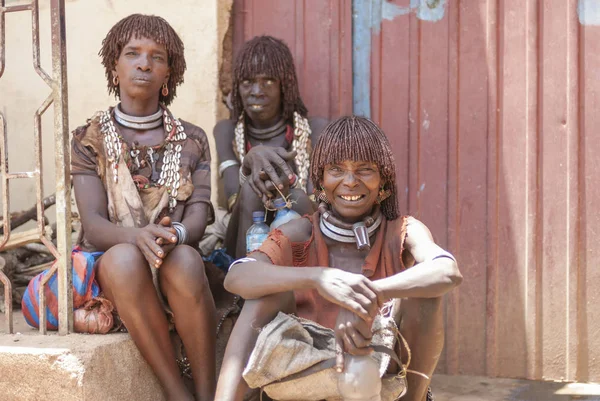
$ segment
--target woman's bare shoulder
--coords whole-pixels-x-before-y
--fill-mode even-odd
[[[288,238],[290,242],[305,242],[309,240],[312,236],[313,225],[309,217],[305,216],[305,217],[292,220],[285,224],[279,227],[282,233]]]
[[[219,137],[224,136],[229,137],[233,137],[235,126],[235,124],[233,120],[229,119],[226,119],[218,121],[213,130],[213,132],[216,138]]]

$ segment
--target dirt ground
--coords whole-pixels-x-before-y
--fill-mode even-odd
[[[562,383],[506,379],[493,379],[481,377],[435,375],[432,382],[432,387],[434,391],[435,401],[566,401],[571,400],[600,401],[600,385],[594,384],[572,383]]]

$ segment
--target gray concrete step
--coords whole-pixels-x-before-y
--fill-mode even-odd
[[[93,335],[75,334],[60,336],[54,333],[44,336],[39,335],[37,331],[28,327],[20,313],[15,313],[15,335],[6,334],[3,318],[0,327],[0,401],[34,401],[83,400],[87,401],[132,400],[163,401],[162,391],[154,375],[127,334]]]
[[[7,334],[3,318],[0,314],[0,401],[122,401],[164,401],[162,392],[154,375],[139,353],[128,334],[90,335],[74,334],[59,337],[55,332],[43,337],[26,325],[18,310],[15,314],[15,335]],[[600,385],[590,384],[543,382],[511,379],[493,379],[482,377],[435,375],[432,384],[436,401],[600,401]],[[217,354],[223,356],[226,337],[217,343]],[[223,328],[223,333],[230,334],[232,321],[227,320]]]

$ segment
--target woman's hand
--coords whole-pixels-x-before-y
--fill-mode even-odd
[[[156,238],[156,243],[161,247],[163,251],[163,256],[160,258],[163,259],[176,247],[177,243],[167,242],[161,237]],[[177,231],[172,226],[170,217],[166,216],[159,221],[158,225],[163,227],[173,234],[177,236]]]
[[[363,356],[371,354],[373,350],[369,347],[372,337],[371,325],[366,322],[354,313],[344,308],[340,308],[335,325],[336,353],[336,370],[339,372],[343,371],[344,365],[344,352],[354,355]]]
[[[166,256],[165,250],[156,242],[159,238],[163,240],[166,246],[177,243],[177,236],[164,225],[168,224],[170,227],[170,218],[166,217],[157,224],[151,224],[139,229],[135,239],[135,243],[151,266],[159,268],[162,263],[162,259]]]
[[[254,191],[264,202],[276,195],[272,191],[276,186],[281,192],[289,185],[289,181],[293,179],[294,174],[288,163],[294,159],[296,152],[289,152],[282,148],[265,146],[254,146],[243,159],[242,172],[248,176],[248,183]],[[267,187],[267,181],[271,181],[273,186]]]
[[[329,301],[356,314],[367,323],[370,325],[377,314],[379,310],[381,297],[375,284],[361,274],[350,273],[336,268],[325,268],[318,278],[316,284],[316,288],[320,295]]]

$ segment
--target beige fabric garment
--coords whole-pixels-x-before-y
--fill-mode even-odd
[[[214,223],[207,227],[204,235],[199,244],[200,251],[202,255],[210,255],[213,250],[222,248],[226,234],[231,215],[226,209],[220,207],[215,210],[215,219]]]
[[[262,388],[272,399],[296,401],[307,400],[319,400],[338,401],[340,397],[337,386],[338,376],[334,364],[336,352],[334,331],[319,325],[317,323],[280,312],[275,319],[262,329],[242,376],[251,388]],[[382,389],[381,396],[383,401],[397,400],[406,390],[406,381],[403,375],[386,374],[391,358],[387,353],[374,352],[372,356],[380,366],[380,376],[382,380]],[[393,351],[396,339],[397,327],[391,314],[377,316],[373,324],[373,337],[371,345],[384,347]]]
[[[108,203],[109,220],[119,226],[126,227],[144,227],[151,222],[155,222],[159,214],[168,204],[168,194],[165,187],[155,188],[144,193],[139,192],[127,167],[122,157],[118,164],[118,180],[115,184],[114,175],[110,162],[106,164],[106,180]],[[154,285],[158,295],[159,299],[168,313],[172,314],[161,293],[158,278],[158,269],[150,267],[152,273]]]

